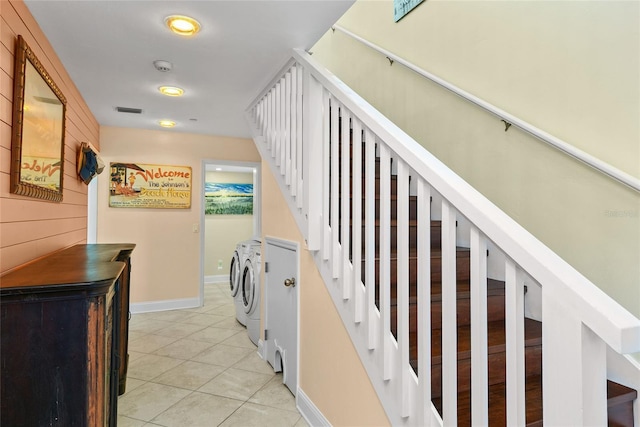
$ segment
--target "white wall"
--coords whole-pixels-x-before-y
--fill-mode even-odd
[[[131,242],[137,245],[132,258],[131,303],[142,303],[187,300],[191,301],[199,296],[201,280],[200,274],[201,246],[200,234],[203,230],[193,231],[193,225],[199,227],[202,207],[201,202],[203,191],[202,164],[205,159],[244,162],[259,162],[259,156],[252,141],[247,139],[198,135],[166,131],[154,131],[124,128],[100,127],[101,154],[107,166],[111,162],[141,163],[167,165],[188,166],[192,167],[192,196],[190,209],[154,209],[112,208],[108,207],[109,179],[100,179],[98,191],[98,243],[121,242]]]
[[[239,241],[251,239],[254,235],[253,224],[254,224],[253,215],[205,215],[205,262],[204,271],[205,279],[210,276],[229,275],[230,263],[236,245]],[[206,182],[221,183],[247,183],[252,184],[254,180],[254,173],[224,172],[206,171]],[[223,263],[219,269],[219,262]]]
[[[398,23],[393,22],[392,1],[358,1],[337,23],[359,35],[638,178],[640,173],[640,2],[436,1],[425,1]],[[314,57],[532,233],[636,316],[640,316],[640,195],[513,128],[506,132],[500,120],[396,64],[338,31],[329,31],[313,49]]]

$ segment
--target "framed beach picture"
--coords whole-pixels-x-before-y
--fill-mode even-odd
[[[253,215],[253,184],[241,183],[215,183],[207,182],[205,185],[205,214],[210,215]]]

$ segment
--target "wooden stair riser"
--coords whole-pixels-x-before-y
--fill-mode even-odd
[[[470,281],[470,251],[462,249],[456,252],[456,276],[458,281]],[[411,294],[415,296],[415,287],[417,286],[418,264],[416,256],[409,258],[409,285]],[[432,256],[431,261],[431,283],[440,283],[442,280],[442,261],[440,256]],[[397,275],[398,259],[393,256],[390,260],[390,272],[391,294],[392,299],[396,299],[395,290],[397,283]],[[374,268],[375,274],[375,282],[377,285],[380,281],[379,272],[380,274],[380,264],[379,259],[376,259]],[[362,260],[361,277],[364,284],[367,285],[366,278],[366,260]]]

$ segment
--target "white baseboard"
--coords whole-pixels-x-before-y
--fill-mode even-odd
[[[302,390],[299,386],[297,390],[296,404],[297,408],[308,424],[313,427],[331,427],[330,423]]]
[[[149,302],[135,303],[130,303],[130,309],[131,313],[143,313],[161,311],[191,308],[197,308],[202,306],[202,301],[198,296],[193,298],[189,298],[170,300],[153,301]]]
[[[206,284],[221,283],[225,283],[229,282],[229,276],[225,274],[221,275],[216,275],[204,276],[204,283]]]

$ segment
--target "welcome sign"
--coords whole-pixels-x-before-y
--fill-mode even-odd
[[[135,163],[111,162],[110,167],[110,188],[109,207],[180,209],[190,208],[191,203],[192,173],[191,166],[159,165]]]

